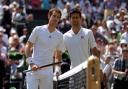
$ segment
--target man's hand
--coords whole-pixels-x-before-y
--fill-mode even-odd
[[[39,69],[39,66],[38,66],[34,64],[30,64],[32,70],[35,71]]]
[[[57,77],[61,74],[60,71],[60,66],[55,66],[55,69],[54,76],[58,76]]]
[[[58,76],[62,73],[56,71],[54,72],[54,76]]]

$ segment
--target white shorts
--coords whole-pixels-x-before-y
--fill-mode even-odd
[[[53,73],[52,68],[46,68],[48,69],[44,69],[32,72],[28,72],[26,75],[26,77],[27,89],[39,89],[37,88],[42,89],[53,89]]]

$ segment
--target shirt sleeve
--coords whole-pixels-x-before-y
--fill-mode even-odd
[[[59,50],[63,52],[65,52],[66,49],[64,44],[63,35],[60,37],[60,41],[58,45],[57,46],[57,50]]]
[[[119,60],[116,59],[114,62],[113,67],[112,65],[113,69],[117,70],[119,65],[117,64],[119,64]]]
[[[28,41],[33,42],[31,43],[35,43],[35,42],[37,38],[37,31],[38,27],[35,27],[32,32],[30,36],[29,37]]]
[[[96,47],[96,44],[94,36],[92,31],[90,29],[89,34],[89,40],[88,38],[90,48],[92,48]]]

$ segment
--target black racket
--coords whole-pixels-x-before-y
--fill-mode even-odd
[[[54,62],[56,63],[45,64],[47,65],[40,66],[37,70],[43,68],[55,65],[62,63],[60,62]],[[24,70],[23,73],[29,72],[34,70],[31,69],[29,70]]]

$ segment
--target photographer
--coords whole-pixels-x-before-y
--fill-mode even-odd
[[[115,64],[114,62],[112,73],[113,71],[114,76],[113,89],[128,89],[128,85],[127,87],[128,83],[128,48],[122,48],[122,57],[115,60]]]

